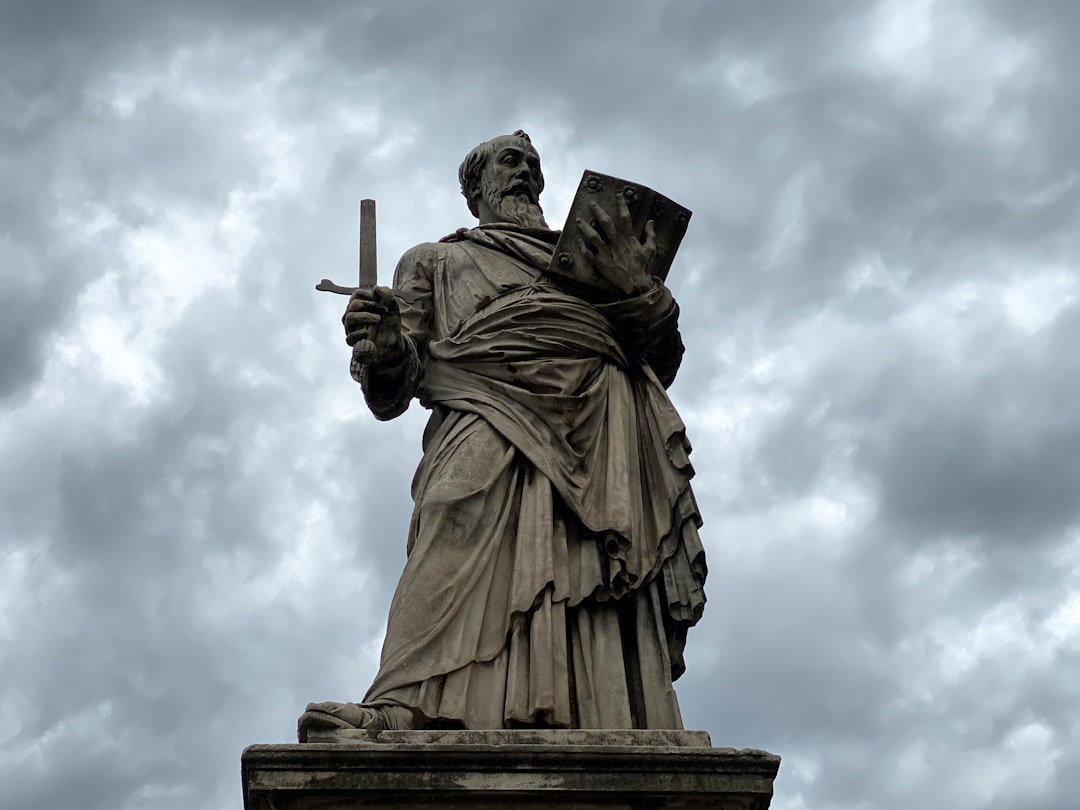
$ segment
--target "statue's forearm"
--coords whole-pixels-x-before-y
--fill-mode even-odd
[[[637,348],[665,388],[669,387],[674,380],[679,369],[684,351],[684,347],[678,327],[679,307],[672,298],[670,307],[648,330],[638,333]]]
[[[673,382],[681,362],[684,349],[678,326],[679,308],[667,287],[660,279],[654,277],[652,285],[637,295],[600,307],[621,329],[629,338],[634,348],[650,366],[665,388]]]

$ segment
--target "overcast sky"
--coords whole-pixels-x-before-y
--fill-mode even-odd
[[[458,163],[475,143],[523,127],[544,159],[548,221],[559,226],[584,168],[640,180],[695,212],[668,282],[681,305],[686,360],[671,393],[690,430],[710,569],[707,614],[689,638],[687,675],[677,684],[687,727],[709,731],[715,745],[763,748],[783,756],[773,806],[779,810],[1074,809],[1080,792],[1080,406],[1080,3],[1007,0],[578,1],[545,3],[0,0],[0,805],[19,810],[222,810],[240,807],[239,755],[246,744],[294,741],[296,718],[307,701],[359,699],[373,678],[390,596],[401,568],[424,410],[377,424],[351,379],[339,320],[345,299],[312,290],[320,277],[355,283],[358,199],[377,199],[382,280],[405,249],[471,223],[455,177]]]

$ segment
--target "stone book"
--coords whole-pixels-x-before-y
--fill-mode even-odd
[[[590,204],[596,202],[614,221],[618,216],[618,200],[620,196],[625,200],[638,238],[644,243],[646,222],[653,220],[657,250],[651,274],[665,281],[677,250],[686,232],[692,212],[668,198],[643,185],[586,169],[583,175],[547,272],[566,286],[588,297],[610,298],[619,295],[614,286],[597,272],[587,257],[582,254],[579,229],[575,221],[580,218],[595,228],[596,218]]]

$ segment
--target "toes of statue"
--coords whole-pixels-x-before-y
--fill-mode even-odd
[[[323,702],[308,704],[304,713],[299,719],[297,725],[298,741],[307,742],[310,732],[318,732],[354,728],[360,728],[381,730],[378,715],[374,710],[352,703]]]
[[[354,728],[363,729],[373,735],[385,730],[401,730],[414,728],[414,719],[413,712],[405,707],[392,704],[384,705],[361,705],[354,703],[322,702],[308,704],[304,714],[298,719],[298,740],[306,743],[310,732],[320,732]]]
[[[353,703],[344,703],[342,704],[336,704],[336,708],[329,712],[334,716],[356,728],[362,728],[372,721],[374,714],[372,710]]]

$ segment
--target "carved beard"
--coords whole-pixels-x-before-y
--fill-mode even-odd
[[[548,228],[547,224],[544,218],[542,210],[538,202],[532,202],[526,194],[513,192],[507,193],[504,189],[498,188],[491,184],[485,184],[483,191],[487,202],[492,211],[496,214],[499,221],[509,222],[524,228]]]

